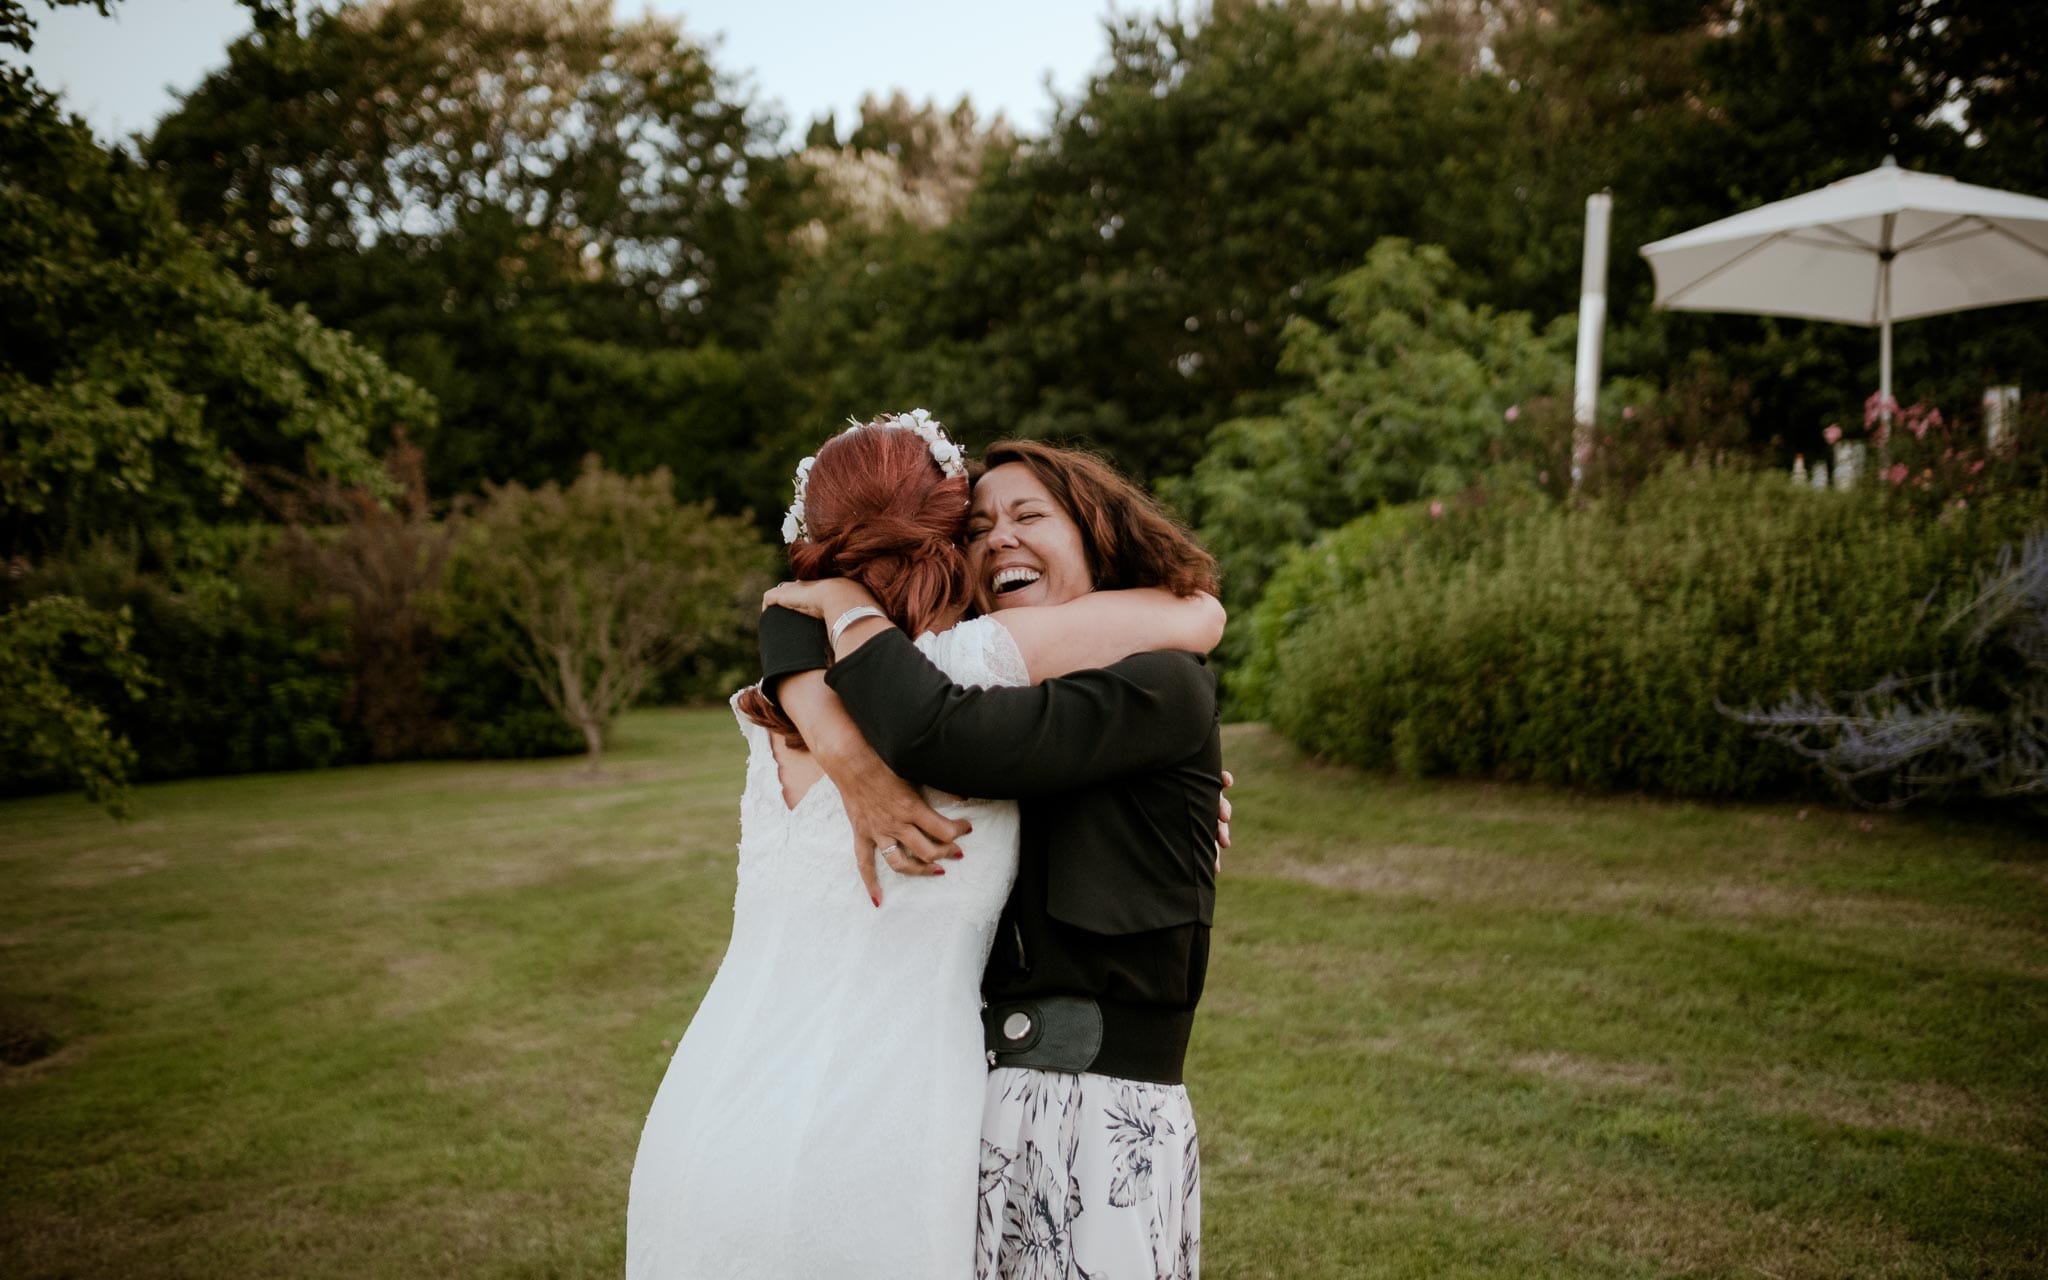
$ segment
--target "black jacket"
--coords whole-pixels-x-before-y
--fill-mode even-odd
[[[1005,909],[983,986],[990,999],[1043,994],[1083,994],[1174,1009],[1194,1008],[1206,974],[1214,891],[1215,825],[1221,785],[1221,759],[1214,676],[1196,655],[1152,652],[1029,687],[972,689],[955,685],[898,630],[875,637],[828,671],[827,679],[880,757],[901,776],[964,796],[1019,799],[1022,831],[1018,880]],[[830,658],[821,623],[772,608],[761,625],[764,669],[771,678],[824,666]]]

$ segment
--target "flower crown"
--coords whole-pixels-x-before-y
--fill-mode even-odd
[[[912,431],[925,441],[934,462],[946,478],[964,478],[967,474],[964,454],[958,445],[948,437],[941,423],[921,407],[904,414],[885,415],[865,424],[849,418],[851,424],[842,435],[868,426]],[[786,513],[782,526],[782,534],[786,544],[794,544],[806,536],[806,500],[808,479],[817,457],[813,455],[804,458],[796,468],[794,484],[794,501]]]

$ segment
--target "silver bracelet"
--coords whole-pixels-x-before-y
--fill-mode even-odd
[[[853,624],[870,617],[888,620],[882,610],[869,604],[851,608],[842,613],[829,627],[829,638],[831,646],[836,650],[844,632]]]

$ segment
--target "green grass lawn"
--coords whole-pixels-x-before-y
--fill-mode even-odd
[[[1227,731],[1240,820],[1219,896],[1215,956],[1188,1077],[1203,1128],[1209,1277],[2048,1276],[2048,852],[2015,827],[1791,806],[1704,806],[1466,783],[1407,784],[1308,764],[1256,726]],[[601,1277],[621,1272],[626,1182],[640,1123],[674,1042],[717,965],[729,923],[741,742],[722,710],[634,714],[600,778],[576,762],[403,765],[165,784],[138,791],[135,821],[117,825],[72,796],[0,803],[0,1044],[17,1064],[0,1068],[0,1269],[8,1277]]]

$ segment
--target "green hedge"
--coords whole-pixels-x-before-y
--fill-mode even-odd
[[[1848,494],[1793,490],[1782,476],[1677,466],[1652,479],[1627,502],[1572,511],[1549,504],[1374,513],[1300,550],[1283,567],[1251,618],[1252,652],[1235,687],[1241,705],[1315,753],[1361,766],[1712,796],[1745,796],[1805,785],[1803,763],[1716,709],[1773,702],[1796,690],[1830,694],[1865,687],[1890,671],[1931,671],[1959,660],[1938,624],[2000,545],[2048,517],[2042,491],[2007,493],[1930,519],[1876,488]]]
[[[380,744],[355,710],[348,609],[280,552],[275,527],[249,526],[208,531],[209,546],[184,548],[191,562],[172,568],[142,569],[139,549],[107,539],[45,563],[11,592],[27,600],[62,593],[111,616],[125,610],[134,628],[131,648],[150,678],[145,696],[135,701],[88,679],[80,692],[93,705],[106,708],[112,729],[133,747],[136,780],[319,767],[420,754],[499,757],[558,754],[581,750],[582,742],[496,650],[494,637],[437,629],[419,652],[421,683],[430,697],[418,713],[441,730],[411,737],[436,744],[431,750]],[[0,778],[0,791],[38,790],[62,781],[32,771]]]

